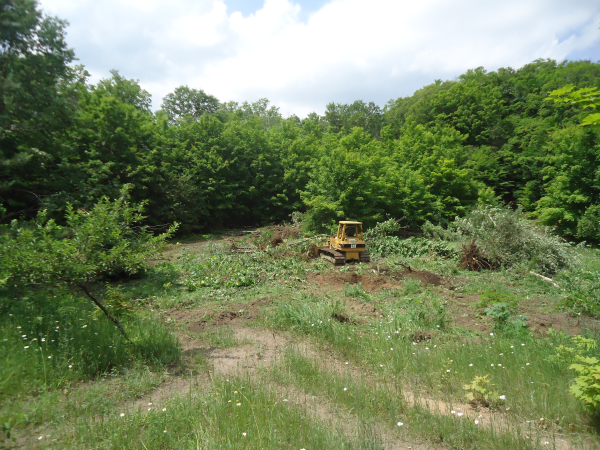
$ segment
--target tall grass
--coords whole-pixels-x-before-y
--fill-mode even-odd
[[[79,298],[62,291],[34,293],[27,297],[7,297],[1,306],[3,310],[0,320],[0,402],[4,402],[6,398],[20,394],[36,394],[54,388],[59,388],[70,382],[86,379],[111,371],[118,371],[135,363],[153,366],[165,366],[179,362],[181,351],[176,337],[151,315],[137,313],[124,320],[130,335],[129,342],[120,334],[114,325]]]
[[[293,383],[310,394],[324,396],[343,406],[360,418],[377,417],[387,425],[387,429],[401,439],[408,440],[424,440],[434,445],[444,445],[450,448],[507,449],[529,449],[538,448],[534,433],[531,439],[524,436],[520,429],[514,429],[510,432],[495,432],[493,428],[482,428],[472,420],[438,415],[435,411],[419,405],[409,406],[399,389],[395,389],[392,383],[375,385],[371,380],[358,378],[350,373],[341,375],[323,368],[322,365],[294,351],[287,351],[283,365],[273,370],[273,377],[280,383]]]
[[[336,321],[332,316],[340,304],[324,302],[313,298],[300,297],[295,302],[280,303],[270,320],[274,326],[313,336],[337,352],[338,356],[385,380],[402,380],[405,385],[416,391],[448,400],[466,402],[464,386],[478,376],[489,375],[495,390],[506,397],[503,407],[505,412],[517,420],[538,420],[542,418],[564,430],[586,430],[588,423],[584,406],[567,392],[573,376],[566,366],[550,361],[558,345],[569,342],[566,335],[557,334],[536,340],[530,333],[496,333],[466,337],[448,327],[443,304],[435,294],[426,292],[411,299],[404,298],[389,304],[381,319],[368,325],[356,325]]]
[[[216,381],[213,390],[206,394],[189,394],[171,400],[164,409],[146,411],[126,412],[122,418],[118,411],[97,422],[80,422],[75,433],[66,437],[62,443],[65,448],[78,448],[99,447],[103,448],[178,449],[305,449],[356,449],[373,450],[381,448],[381,441],[367,429],[355,436],[348,436],[340,429],[327,422],[313,416],[305,409],[284,401],[282,396],[259,380],[243,378]]]

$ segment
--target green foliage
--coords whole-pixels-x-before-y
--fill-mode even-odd
[[[428,256],[447,256],[454,252],[451,247],[447,242],[433,241],[423,238],[413,237],[402,239],[393,235],[400,230],[400,221],[393,219],[388,219],[387,221],[379,222],[365,233],[365,237],[370,255],[384,257],[392,255],[409,258]]]
[[[515,308],[518,304],[518,298],[512,294],[508,294],[500,292],[492,291],[487,291],[480,295],[481,301],[476,303],[475,302],[475,306],[481,308],[485,308],[495,303],[502,303],[507,305],[511,308]]]
[[[329,125],[331,132],[336,133],[342,132],[344,134],[348,134],[356,127],[360,127],[370,134],[375,138],[379,137],[380,132],[383,120],[383,111],[376,105],[372,101],[367,104],[360,100],[358,100],[351,104],[339,104],[329,103],[326,107],[324,119]]]
[[[75,210],[68,204],[65,228],[59,225],[44,212],[40,213],[36,221],[22,223],[14,220],[0,235],[2,271],[0,277],[8,285],[20,284],[25,288],[30,284],[59,285],[74,285],[86,295],[124,332],[123,328],[91,290],[90,284],[105,276],[132,275],[146,267],[146,260],[160,251],[165,241],[176,229],[176,223],[166,233],[156,236],[151,235],[145,227],[137,228],[137,224],[143,219],[142,212],[143,205],[132,205],[128,202],[126,189],[119,198],[113,202],[104,197],[91,211]]]
[[[403,218],[412,230],[427,222],[444,226],[482,204],[516,203],[562,235],[598,243],[598,135],[597,127],[581,127],[577,124],[595,120],[600,74],[600,64],[582,61],[560,63],[539,59],[516,70],[505,68],[490,72],[480,68],[468,71],[453,82],[437,80],[409,97],[390,101],[383,110],[373,103],[329,104],[323,117],[313,113],[302,120],[294,116],[284,119],[278,109],[264,98],[252,103],[220,102],[202,91],[183,85],[165,97],[161,111],[152,113],[149,95],[136,80],[128,80],[113,70],[110,77],[90,86],[84,67],[70,67],[74,54],[66,47],[63,21],[43,16],[32,0],[10,0],[0,11],[3,21],[0,84],[0,212],[5,223],[24,214],[31,218],[40,208],[61,224],[67,203],[78,209],[90,209],[103,197],[116,198],[124,185],[131,184],[133,202],[147,201],[145,225],[159,226],[177,221],[183,234],[219,227],[268,224],[285,220],[294,211],[304,212],[304,231],[321,232],[338,220],[353,217],[370,227],[390,216]],[[547,93],[568,84],[568,88],[550,95],[549,103]]]
[[[372,240],[377,239],[382,237],[391,236],[397,233],[401,228],[400,224],[400,220],[391,218],[385,221],[379,222],[373,227],[366,231],[364,234],[365,239]]]
[[[570,104],[577,104],[581,106],[585,109],[589,108],[588,113],[581,122],[581,125],[586,126],[600,125],[600,113],[596,112],[600,105],[600,93],[597,87],[592,87],[577,89],[572,85],[568,85],[551,92],[550,91],[548,100]]]
[[[560,274],[559,279],[565,290],[564,306],[568,308],[573,314],[584,314],[593,317],[600,317],[600,272],[586,270],[582,268],[578,268],[571,271],[566,271]]]
[[[448,243],[439,241],[433,241],[423,238],[413,237],[402,239],[395,236],[386,236],[372,241],[368,241],[369,251],[373,256],[380,256],[384,257],[393,255],[408,258],[423,257],[428,256],[441,257],[448,256],[455,251]]]
[[[426,221],[421,228],[424,237],[433,240],[440,241],[457,241],[461,239],[461,235],[451,224],[446,228],[439,225],[434,224],[429,221]]]
[[[526,317],[522,315],[515,315],[514,309],[506,303],[501,302],[497,302],[486,308],[485,311],[486,315],[494,320],[494,328],[496,331],[511,332],[515,332],[524,331],[527,326]],[[508,320],[514,316],[513,320]]]
[[[463,385],[463,389],[466,390],[465,397],[471,402],[479,403],[485,406],[489,406],[492,403],[500,402],[500,395],[495,389],[494,391],[495,385],[490,381],[489,374],[484,376],[475,376],[471,383]]]
[[[198,120],[204,114],[213,114],[217,112],[220,106],[219,100],[215,97],[207,94],[202,90],[191,89],[187,86],[180,86],[173,92],[164,97],[161,109],[167,116],[172,123],[176,122],[180,118],[184,120]]]
[[[579,127],[571,127],[552,132],[549,144],[549,153],[541,171],[544,181],[543,187],[544,193],[537,203],[534,215],[542,224],[556,227],[561,234],[574,237],[578,235],[578,223],[600,198],[600,186],[597,181],[597,173],[600,163],[600,155],[598,151],[598,134],[591,130]],[[593,208],[590,212],[586,220],[593,219]]]
[[[577,399],[581,401],[594,412],[600,411],[600,361],[595,357],[589,355],[594,354],[597,344],[595,340],[578,335],[571,338],[576,347],[561,345],[557,347],[553,359],[562,363],[571,363],[568,368],[578,373],[570,387],[570,391]]]
[[[35,0],[3,0],[0,4],[0,96],[0,206],[0,217],[11,219],[39,207],[40,196],[56,194],[56,190],[49,188],[53,183],[49,182],[57,168],[55,156],[63,149],[65,131],[71,125],[76,101],[73,87],[83,75],[79,69],[69,66],[75,58],[72,50],[68,48],[65,38],[66,22],[53,17],[44,16],[39,10]]]
[[[575,371],[578,375],[575,379],[574,384],[570,386],[570,391],[577,399],[582,401],[593,410],[600,410],[600,362],[597,358],[577,356],[578,363],[572,364],[568,367]]]
[[[595,244],[600,244],[600,205],[593,205],[588,207],[579,221],[577,225],[577,237]]]
[[[546,274],[551,275],[562,269],[574,267],[578,261],[578,257],[571,244],[552,233],[547,229],[543,229],[526,219],[520,209],[514,210],[507,207],[499,207],[487,206],[472,211],[467,217],[456,220],[455,225],[459,232],[470,239],[476,239],[477,245],[486,257],[497,264],[509,268],[520,266],[528,266]]]
[[[508,320],[511,315],[511,311],[506,303],[494,303],[489,307],[485,309],[486,315],[494,320],[496,328],[500,329],[504,328]]]

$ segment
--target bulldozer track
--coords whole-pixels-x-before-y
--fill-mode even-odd
[[[336,266],[340,265],[344,265],[346,259],[344,253],[340,252],[330,249],[324,248],[326,249],[319,249],[319,256],[330,261]]]

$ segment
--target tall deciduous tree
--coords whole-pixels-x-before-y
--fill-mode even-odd
[[[62,143],[57,137],[70,123],[74,106],[74,92],[68,88],[76,73],[69,65],[74,60],[74,55],[65,42],[65,21],[45,16],[37,9],[38,3],[34,0],[0,0],[0,216],[10,218],[22,213],[35,211],[40,205],[40,199],[51,193],[44,181],[45,172],[56,162],[55,158]]]
[[[167,116],[171,122],[175,122],[180,118],[185,118],[197,120],[204,114],[212,114],[218,112],[220,105],[219,100],[215,97],[206,93],[202,90],[198,90],[184,86],[179,86],[174,92],[169,94],[163,98],[162,110]]]

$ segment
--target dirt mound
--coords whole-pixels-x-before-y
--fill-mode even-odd
[[[380,317],[380,313],[374,305],[370,303],[361,303],[349,300],[346,300],[346,306],[347,310],[358,318],[356,322],[361,322],[361,319],[376,318]]]
[[[377,272],[373,270],[374,274],[359,274],[355,272],[343,273],[336,272],[332,273],[323,273],[317,272],[307,275],[307,281],[320,286],[338,291],[343,289],[346,284],[356,285],[360,284],[365,292],[376,292],[382,289],[396,287],[401,279],[416,279],[422,282],[426,286],[430,285],[435,286],[450,286],[449,282],[444,280],[437,274],[424,270],[416,270],[408,267],[403,271],[398,271],[391,269],[383,269]]]
[[[416,279],[422,282],[426,287],[427,285],[453,287],[449,280],[445,280],[437,274],[424,270],[417,270],[402,264],[398,264],[403,266],[403,270],[386,269],[382,269],[377,273],[391,277],[395,280],[410,279]]]
[[[441,277],[438,275],[428,271],[419,271],[413,269],[409,271],[405,271],[402,275],[402,278],[416,279],[422,282],[425,286],[429,285],[438,286],[444,286],[445,284]]]
[[[307,275],[307,281],[311,283],[316,284],[325,288],[340,291],[344,288],[346,284],[357,285],[360,283],[362,289],[368,292],[375,292],[385,288],[393,287],[394,280],[387,276],[377,276],[363,275],[355,273],[328,273],[322,274],[318,272]]]
[[[584,317],[572,317],[564,313],[538,314],[529,314],[525,313],[527,320],[527,324],[530,330],[535,334],[543,337],[551,327],[556,331],[561,331],[570,335],[582,334],[587,329],[593,330],[597,332],[600,331],[600,321]]]

